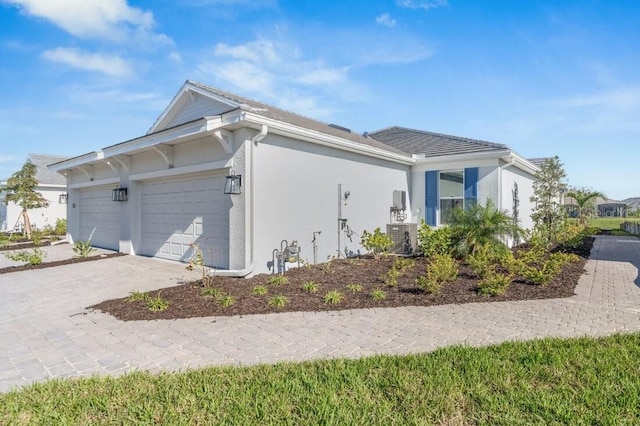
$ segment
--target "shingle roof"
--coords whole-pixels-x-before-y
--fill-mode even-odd
[[[35,165],[37,169],[36,178],[41,185],[66,185],[66,179],[61,175],[55,172],[49,171],[47,167],[48,165],[68,159],[70,157],[42,154],[38,154],[30,153],[27,158],[28,161]]]
[[[406,154],[400,150],[376,140],[362,136],[360,134],[340,129],[323,122],[256,101],[196,82],[188,80],[187,83],[213,94],[224,98],[239,104],[244,108],[248,107],[254,113],[258,115],[329,135],[339,137],[354,142],[398,154]]]
[[[510,149],[505,145],[466,138],[395,126],[369,133],[368,136],[408,154],[422,155],[428,157],[497,151],[502,151]]]

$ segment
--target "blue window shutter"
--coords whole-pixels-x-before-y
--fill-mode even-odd
[[[438,171],[428,171],[426,174],[425,197],[425,220],[428,226],[436,226],[436,217],[438,201]]]
[[[465,187],[464,192],[464,205],[466,209],[477,202],[477,193],[478,171],[478,167],[474,168],[466,168],[464,171],[464,183]]]

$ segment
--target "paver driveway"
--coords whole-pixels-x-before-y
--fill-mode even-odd
[[[144,291],[173,284],[189,274],[181,265],[129,256],[55,268],[0,275],[0,392],[52,377],[83,376],[97,374],[119,374],[136,369],[171,370],[215,364],[246,364],[331,357],[357,357],[381,352],[398,354],[427,351],[451,344],[483,345],[508,340],[553,336],[603,335],[615,332],[640,330],[640,240],[636,238],[603,236],[596,239],[591,259],[573,297],[562,299],[423,307],[391,308],[312,313],[289,313],[238,317],[200,318],[169,321],[121,322],[105,314],[85,311],[84,307],[109,298],[122,297],[135,290]]]

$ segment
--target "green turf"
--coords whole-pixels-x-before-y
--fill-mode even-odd
[[[174,424],[281,425],[323,424],[350,425],[470,424],[510,425],[527,424],[579,424],[640,425],[640,333],[597,338],[548,339],[517,343],[508,343],[486,348],[450,347],[427,354],[407,356],[377,356],[356,360],[332,360],[247,367],[208,368],[175,374],[154,374],[139,372],[116,378],[97,378],[46,382],[0,396],[0,424]]]

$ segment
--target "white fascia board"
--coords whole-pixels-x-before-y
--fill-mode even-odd
[[[101,151],[95,151],[80,156],[49,165],[47,168],[51,171],[60,173],[66,170],[69,170],[84,165],[90,164],[100,160],[104,157]]]
[[[270,133],[278,134],[296,139],[342,150],[405,165],[411,165],[415,164],[415,159],[404,155],[395,153],[353,142],[334,136],[292,125],[283,122],[247,112],[242,112],[244,120],[261,125],[268,125]]]
[[[437,157],[414,157],[416,161],[413,171],[422,171],[433,170],[438,164],[449,163],[461,163],[459,162],[472,163],[476,162],[478,163],[485,162],[488,160],[496,160],[496,164],[499,159],[503,159],[505,155],[509,156],[511,152],[508,150],[502,150],[500,151],[484,152],[437,156]]]
[[[514,166],[534,176],[540,169],[539,167],[520,156],[512,152],[509,160],[505,159],[505,161],[509,161],[514,160]]]
[[[102,149],[103,158],[109,158],[118,155],[130,155],[134,152],[141,151],[156,145],[174,141],[179,143],[181,139],[189,138],[196,135],[208,132],[207,125],[207,120],[203,118],[192,122],[188,123],[157,133],[143,136],[132,140],[108,147]]]

